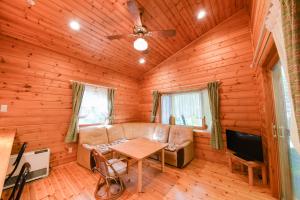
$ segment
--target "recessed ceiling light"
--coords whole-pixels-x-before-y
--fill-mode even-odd
[[[140,64],[144,64],[146,62],[144,58],[140,58],[139,61]]]
[[[70,21],[69,25],[71,29],[76,30],[74,31],[79,31],[80,30],[80,26],[79,22],[78,22],[74,20]]]
[[[197,15],[197,19],[201,19],[205,17],[206,15],[206,14],[205,10],[200,10],[198,14]]]

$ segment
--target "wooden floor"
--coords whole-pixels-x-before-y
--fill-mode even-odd
[[[160,164],[153,161],[147,160],[143,166],[144,173],[143,180],[143,193],[136,193],[136,166],[131,167],[128,177],[125,177],[126,190],[120,199],[141,199],[145,200],[150,199],[172,199],[176,200],[203,199],[207,200],[211,199],[250,200],[250,199],[261,200],[273,199],[268,188],[260,186],[248,186],[246,177],[237,173],[233,174],[229,171],[228,167],[223,165],[200,160],[194,160],[184,169],[179,169],[167,166],[164,174],[160,172]],[[85,200],[94,199],[93,196],[95,185],[98,179],[98,175],[92,173],[74,162],[56,167],[52,169],[49,177],[32,182],[26,185],[22,198],[25,200],[39,200],[43,199],[60,200],[64,199],[81,200]],[[7,190],[3,195],[4,199],[7,199]]]

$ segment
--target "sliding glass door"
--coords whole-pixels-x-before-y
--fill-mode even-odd
[[[300,182],[300,156],[294,148],[291,140],[290,139],[291,110],[291,100],[288,94],[288,85],[285,74],[283,68],[280,63],[277,63],[272,71],[272,78],[274,97],[275,104],[276,122],[274,122],[274,131],[276,132],[275,136],[277,137],[278,145],[278,151],[280,173],[281,199],[285,200],[298,199],[300,200],[299,188]]]

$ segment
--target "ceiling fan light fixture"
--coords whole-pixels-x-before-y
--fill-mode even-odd
[[[142,38],[138,38],[134,41],[134,45],[133,43],[135,49],[139,51],[144,51],[148,48],[148,44],[146,40]]]

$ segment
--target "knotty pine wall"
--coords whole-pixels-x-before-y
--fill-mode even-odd
[[[137,104],[139,103],[138,96],[138,81],[121,74],[105,68],[84,62],[78,59],[70,57],[8,37],[0,35],[0,104],[8,104],[8,113],[0,113],[0,127],[5,128],[15,128],[17,131],[14,147],[14,152],[18,151],[18,146],[27,140],[28,144],[28,150],[38,149],[47,147],[51,149],[51,165],[53,166],[75,160],[77,150],[75,145],[70,145],[74,148],[72,153],[68,153],[67,148],[69,145],[64,144],[64,138],[70,121],[72,104],[72,91],[70,85],[70,80],[76,80],[102,85],[116,87],[115,108],[115,123],[138,121],[138,113]]]
[[[261,119],[259,113],[257,85],[255,71],[250,66],[252,62],[253,54],[249,23],[249,15],[247,11],[242,10],[201,37],[144,75],[141,81],[141,96],[140,109],[142,121],[149,121],[152,103],[152,91],[157,90],[162,92],[167,91],[174,91],[188,89],[195,89],[205,86],[208,82],[213,81],[220,80],[221,115],[220,116],[223,134],[225,139],[225,129],[228,128],[245,131],[257,134],[261,134]],[[218,162],[224,163],[226,158],[223,151],[216,151],[211,149],[209,143],[209,134],[199,134],[195,139],[196,157]]]

